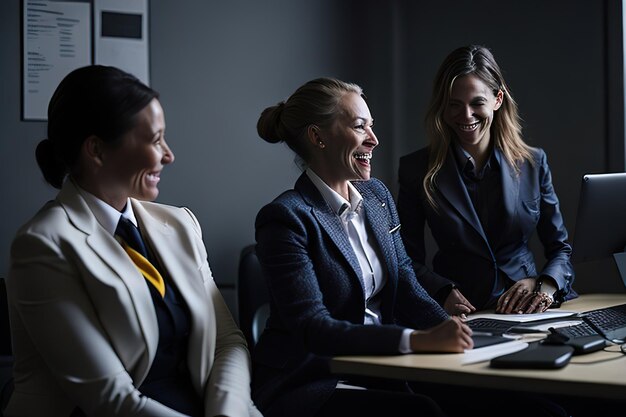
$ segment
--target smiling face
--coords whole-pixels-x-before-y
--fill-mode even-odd
[[[103,151],[101,157],[102,162],[101,169],[98,175],[100,179],[100,198],[119,210],[123,208],[128,197],[133,197],[141,200],[152,201],[159,195],[158,184],[160,180],[160,174],[164,166],[174,161],[174,155],[166,143],[164,135],[165,125],[163,110],[158,100],[154,98],[144,109],[137,113],[135,127],[126,133],[121,140],[121,144],[114,147],[106,147]]]
[[[475,75],[470,74],[457,78],[454,82],[447,107],[444,114],[444,121],[454,132],[461,146],[471,153],[475,151],[485,151],[489,148],[490,140],[490,130],[493,120],[495,111],[501,106],[503,96],[501,90],[495,95],[488,85]]]
[[[337,116],[331,125],[319,131],[319,138],[323,143],[324,148],[317,152],[317,160],[313,164],[317,174],[321,176],[330,187],[334,188],[335,184],[345,184],[351,180],[370,180],[372,151],[378,144],[378,140],[372,129],[373,121],[368,107],[363,98],[357,93],[351,92],[344,95],[338,104]]]

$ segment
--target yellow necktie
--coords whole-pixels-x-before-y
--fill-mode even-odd
[[[134,249],[121,239],[120,238],[122,246],[136,266],[145,278],[147,280],[155,287],[163,298],[165,294],[165,285],[164,280],[158,271],[144,256]]]

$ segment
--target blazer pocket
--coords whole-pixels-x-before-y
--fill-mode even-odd
[[[531,200],[523,201],[522,200],[522,205],[525,211],[526,212],[531,215],[532,218],[536,219],[539,217],[540,213],[540,197]]]

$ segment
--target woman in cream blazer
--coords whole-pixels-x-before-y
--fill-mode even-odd
[[[50,102],[48,136],[37,148],[37,159],[47,181],[62,189],[55,200],[46,204],[17,234],[11,249],[11,264],[7,283],[15,358],[14,389],[5,412],[8,416],[198,416],[261,416],[250,399],[250,362],[247,347],[212,278],[198,222],[190,210],[149,202],[158,196],[157,185],[162,168],[175,158],[165,141],[163,113],[155,92],[130,75],[111,67],[90,66],[74,71],[63,80]],[[144,278],[114,234],[117,220],[122,213],[137,224],[152,260],[164,279],[166,295],[161,301],[157,292]]]

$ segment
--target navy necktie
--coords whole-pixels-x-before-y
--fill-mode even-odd
[[[148,253],[140,233],[137,227],[128,219],[122,216],[121,216],[114,235],[121,237],[128,245],[139,253],[146,258],[148,258]]]
[[[138,229],[131,221],[121,216],[115,234],[119,238],[124,249],[147,281],[155,287],[163,298],[165,295],[165,283],[160,273],[148,259],[147,251]]]

